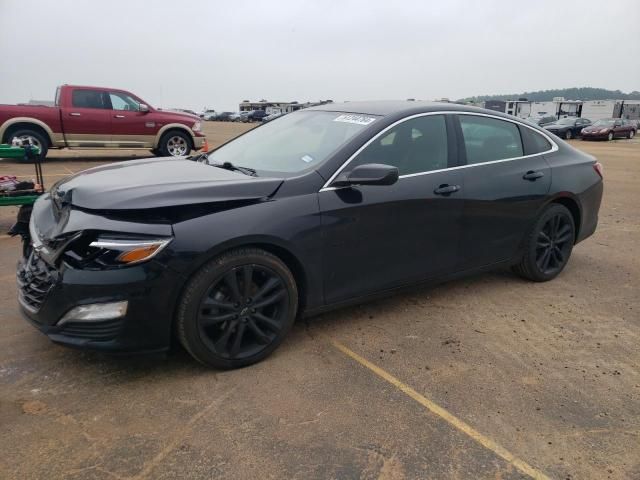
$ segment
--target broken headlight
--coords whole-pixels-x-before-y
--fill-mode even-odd
[[[97,237],[83,236],[69,245],[63,256],[64,260],[68,263],[77,268],[98,269],[103,268],[129,266],[141,263],[150,260],[158,254],[171,242],[172,238],[140,238],[101,235]]]

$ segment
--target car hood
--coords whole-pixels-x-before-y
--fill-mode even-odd
[[[170,157],[130,161],[102,166],[83,171],[56,184],[51,192],[52,199],[59,204],[67,204],[86,209],[99,210],[143,209],[218,202],[259,199],[271,196],[284,181],[280,178],[254,177],[182,158]]]

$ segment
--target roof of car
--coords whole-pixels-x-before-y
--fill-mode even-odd
[[[332,103],[311,107],[306,110],[334,111],[339,112],[378,115],[385,116],[405,112],[410,112],[449,111],[459,111],[486,112],[485,109],[449,102],[405,101],[392,101],[358,101],[350,102]]]

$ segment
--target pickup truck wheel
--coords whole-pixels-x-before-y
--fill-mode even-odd
[[[40,150],[40,155],[39,157],[41,161],[46,157],[48,150],[48,143],[44,136],[39,132],[33,130],[27,129],[21,129],[9,134],[8,139],[9,144],[16,138],[22,141],[26,141],[32,145],[38,147]]]
[[[163,156],[185,156],[189,154],[192,148],[191,144],[191,140],[187,134],[180,131],[175,130],[166,133],[162,138],[160,142],[159,149]]]

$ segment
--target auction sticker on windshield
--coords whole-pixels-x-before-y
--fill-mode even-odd
[[[337,122],[350,123],[362,125],[368,125],[375,121],[375,118],[366,116],[350,114],[345,114],[337,116],[333,121]]]

